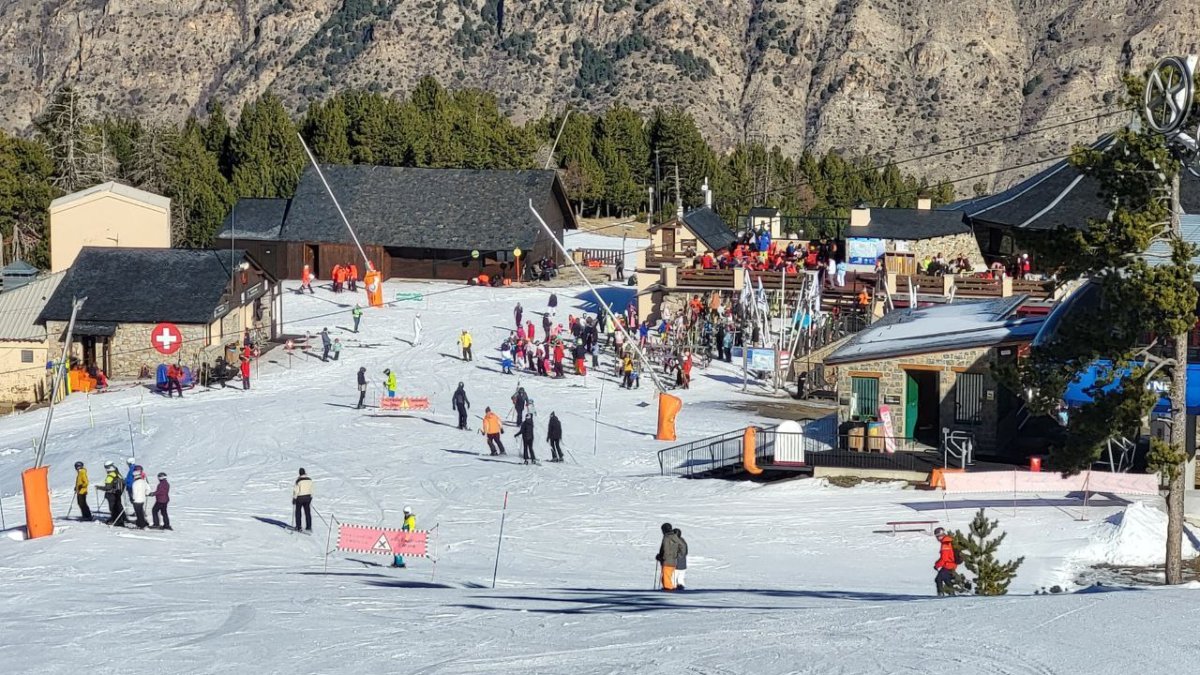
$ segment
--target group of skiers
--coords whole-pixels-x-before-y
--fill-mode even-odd
[[[522,459],[525,464],[538,464],[534,448],[536,437],[533,412],[525,412],[527,407],[532,407],[532,402],[523,387],[519,386],[511,398],[519,429],[515,436],[522,440]],[[503,431],[503,421],[490,407],[486,407],[479,433],[486,438],[490,456],[507,454],[501,438]],[[547,440],[551,449],[551,462],[563,462],[564,458],[561,446],[562,434],[561,420],[551,411],[547,426]],[[457,429],[468,430],[468,412],[470,404],[463,382],[459,382],[452,399],[452,406],[457,413],[458,422]]]
[[[104,483],[95,485],[95,489],[103,491],[109,509],[109,517],[105,524],[112,526],[128,526],[128,518],[122,502],[122,494],[127,495],[132,505],[134,513],[134,525],[139,529],[147,528],[171,530],[168,512],[170,486],[165,472],[158,473],[155,489],[151,491],[143,467],[137,464],[135,458],[131,457],[126,460],[128,470],[123,478],[113,461],[104,462],[105,474]],[[83,462],[75,462],[76,473],[75,492],[80,511],[80,520],[93,521],[93,515],[88,503],[88,494],[91,487],[86,467]],[[155,497],[152,511],[153,525],[146,522],[145,505],[149,497]]]
[[[688,543],[683,539],[681,530],[673,527],[670,523],[663,523],[661,527],[662,539],[656,559],[661,572],[661,587],[663,591],[685,590],[685,580],[687,567]]]

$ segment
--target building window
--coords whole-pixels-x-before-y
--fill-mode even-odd
[[[981,422],[984,398],[984,375],[980,373],[957,373],[954,398],[955,402],[955,422],[962,424],[977,424]]]
[[[25,349],[21,349],[21,363],[34,363],[34,354],[33,350]]]
[[[872,377],[864,377],[852,376],[851,381],[851,408],[850,415],[852,420],[871,421],[878,419],[879,407],[879,379]]]

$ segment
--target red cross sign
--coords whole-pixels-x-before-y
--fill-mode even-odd
[[[183,338],[179,330],[174,324],[168,323],[160,323],[155,326],[151,335],[151,345],[160,353],[166,355],[171,355],[178,351],[182,345]]]

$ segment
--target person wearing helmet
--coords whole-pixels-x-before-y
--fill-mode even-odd
[[[142,466],[135,466],[135,478],[132,486],[131,497],[135,515],[135,524],[138,529],[146,529],[148,525],[146,520],[145,505],[147,497],[150,492],[148,483]]]
[[[169,492],[170,486],[167,480],[167,476],[163,471],[157,474],[158,482],[154,492],[152,493],[155,498],[155,503],[152,509],[153,529],[173,530],[171,529],[167,508],[169,503]],[[160,515],[162,524],[160,529]]]
[[[534,422],[532,413],[527,413],[525,419],[521,424],[520,429],[516,436],[522,439],[523,448],[522,454],[525,465],[531,463],[535,464],[539,463],[535,455],[533,445],[535,436],[534,427]]]
[[[462,361],[473,361],[472,346],[472,337],[466,329],[462,329],[459,341],[462,352]]]
[[[413,510],[410,506],[405,506],[403,510],[404,519],[401,530],[405,532],[411,532],[416,530],[415,514]],[[407,567],[403,557],[399,555],[395,555],[392,567],[401,568]]]
[[[944,528],[939,527],[934,530],[934,536],[940,543],[939,557],[933,566],[936,571],[935,582],[938,597],[955,594],[953,584],[958,559],[953,543],[953,537],[947,534]]]
[[[122,504],[121,495],[125,488],[124,483],[114,463],[108,460],[105,464],[106,474],[103,488],[110,515],[106,523],[111,526],[125,525],[126,517]]]
[[[132,487],[135,477],[136,460],[133,456],[126,459],[127,466],[127,470],[125,478],[125,488],[128,496],[132,501]]]
[[[356,409],[365,409],[365,398],[367,390],[367,384],[366,367],[360,367],[357,373],[357,385],[359,394],[359,398]]]
[[[452,407],[458,412],[458,429],[463,430],[467,430],[467,412],[470,406],[465,390],[465,386],[463,382],[459,382],[452,399]]]
[[[83,462],[76,461],[74,466],[77,472],[75,486],[75,490],[80,511],[80,521],[92,521],[93,517],[87,501],[89,489],[90,489],[88,475],[86,468]]]
[[[386,377],[384,384],[389,398],[395,398],[397,387],[396,374],[389,369],[385,369],[383,372]]]

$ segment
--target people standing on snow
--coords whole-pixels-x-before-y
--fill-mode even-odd
[[[149,486],[142,467],[138,466],[136,469],[136,475],[132,486],[131,499],[135,515],[135,524],[138,529],[145,529],[148,524],[146,520],[145,505],[146,499],[149,492]]]
[[[515,410],[518,423],[523,419],[524,411],[529,399],[526,392],[523,387],[519,386],[518,387],[514,394],[512,395],[511,400]]]
[[[674,576],[679,556],[682,550],[681,540],[670,523],[663,523],[661,529],[663,536],[656,559],[661,565],[661,575],[662,591],[675,591]]]
[[[182,398],[182,387],[183,371],[177,363],[168,365],[166,373],[166,379],[168,398],[172,397],[174,392],[177,392],[180,398]]]
[[[692,355],[690,351],[686,351],[682,361],[680,370],[681,374],[681,383],[683,389],[689,389],[690,387],[691,373],[693,365]]]
[[[132,500],[132,488],[135,477],[137,466],[135,457],[130,457],[126,459],[127,466],[127,470],[124,482],[127,495]]]
[[[420,344],[423,325],[422,324],[421,315],[418,313],[414,315],[413,324],[413,347]]]
[[[411,532],[416,530],[416,525],[415,514],[410,506],[405,506],[403,510],[404,518],[401,530],[405,532]],[[392,567],[397,568],[406,568],[406,563],[401,555],[395,555]]]
[[[548,341],[551,337],[551,333],[552,323],[549,313],[543,315],[543,319],[542,323],[543,327],[543,331],[545,335],[545,339]]]
[[[108,460],[105,464],[106,474],[103,489],[109,510],[109,519],[105,522],[109,525],[124,525],[126,519],[121,496],[125,489],[124,483],[114,463]]]
[[[490,407],[486,407],[483,419],[480,433],[485,435],[489,449],[491,455],[506,455],[505,449],[500,438],[503,432],[500,418],[492,411]]]
[[[312,531],[311,507],[313,488],[312,480],[307,476],[304,468],[300,468],[299,473],[293,488],[293,497],[295,524],[295,530],[299,531],[301,527],[301,515],[305,517],[305,531]]]
[[[953,545],[953,537],[947,534],[944,528],[938,527],[933,534],[940,544],[939,556],[933,567],[938,571],[934,579],[938,597],[955,594],[953,586],[954,576],[958,563],[958,558]]]
[[[251,375],[250,364],[251,358],[248,353],[244,353],[239,357],[240,365],[240,373],[243,385],[243,390],[250,390],[250,379]]]
[[[365,409],[365,399],[367,388],[366,367],[360,367],[357,374],[357,383],[359,395],[359,399],[357,404],[356,409]]]
[[[322,358],[322,362],[327,362],[331,348],[331,340],[327,328],[323,328],[320,334],[323,349]]]
[[[627,354],[622,361],[622,367],[623,378],[620,386],[627,389],[632,388],[633,359]]]
[[[396,395],[397,385],[396,375],[389,369],[385,369],[383,372],[386,377],[384,384],[388,398],[395,398]]]
[[[556,312],[558,304],[558,299],[556,293],[551,292],[548,303],[548,310],[547,315],[551,317],[556,316]]]
[[[332,346],[333,360],[338,362],[340,355],[343,346],[340,342],[340,338],[334,340]]]
[[[677,559],[676,568],[673,577],[674,584],[677,590],[681,591],[685,590],[685,583],[687,564],[688,546],[686,540],[682,538],[682,534],[680,528],[675,528],[672,533],[678,538],[680,546],[680,551]]]
[[[76,461],[74,466],[77,472],[75,486],[75,490],[77,497],[77,502],[80,508],[80,521],[89,521],[93,520],[92,514],[87,500],[90,487],[86,468],[83,462]]]
[[[561,422],[554,412],[550,412],[548,423],[547,441],[550,446],[552,454],[551,462],[563,462],[563,455],[561,447],[562,431]]]
[[[516,327],[518,331],[522,331],[522,325],[523,309],[519,301],[514,309],[514,315]]]
[[[363,315],[363,311],[360,305],[356,303],[351,312],[353,321],[353,331],[356,335],[359,331],[359,326]]]
[[[458,429],[463,430],[467,429],[467,421],[468,411],[470,404],[465,391],[465,386],[463,382],[459,382],[452,399],[452,407],[458,412]]]
[[[154,529],[172,530],[168,516],[169,492],[170,486],[168,482],[166,473],[161,472],[157,474],[158,481],[155,490],[152,494],[155,498],[155,502],[152,508],[152,516],[153,524],[150,526]],[[160,515],[161,517],[161,528],[160,525]]]
[[[532,462],[536,464],[537,460],[534,452],[533,445],[535,436],[533,415],[529,412],[524,419],[516,436],[522,439],[522,456],[525,464]]]
[[[473,359],[471,346],[472,344],[472,339],[470,333],[465,329],[463,329],[460,336],[459,341],[462,351],[462,359],[465,361],[472,361]]]

